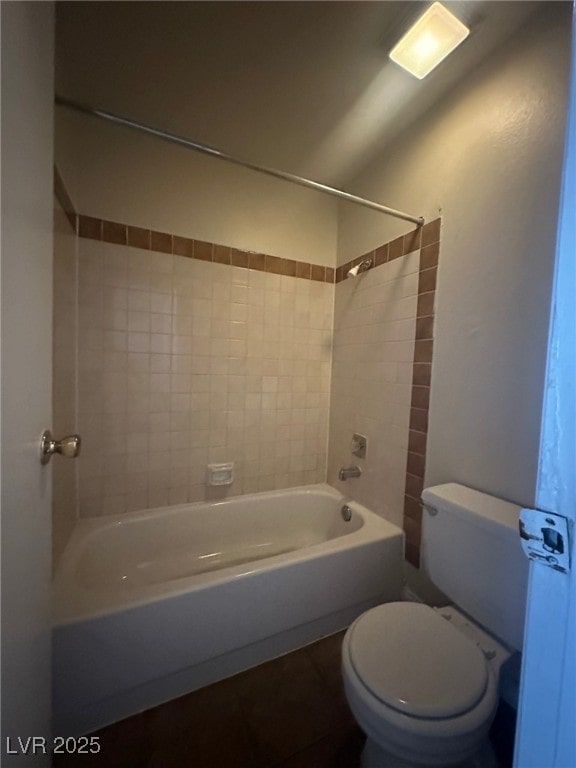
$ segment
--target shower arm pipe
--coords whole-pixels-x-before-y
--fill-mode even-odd
[[[358,205],[401,219],[415,223],[419,227],[424,224],[424,218],[411,215],[364,198],[300,176],[244,160],[217,149],[192,140],[136,121],[110,112],[92,107],[61,96],[56,95],[55,104],[120,125],[131,128],[166,141],[261,173],[328,194]]]

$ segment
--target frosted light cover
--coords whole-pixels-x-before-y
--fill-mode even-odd
[[[435,2],[408,31],[397,44],[389,55],[392,60],[419,79],[423,79],[430,72],[469,35],[469,29],[451,13],[439,2]]]

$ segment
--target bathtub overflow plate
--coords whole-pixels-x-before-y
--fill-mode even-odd
[[[344,504],[341,509],[341,513],[342,517],[345,522],[349,522],[351,520],[352,516],[352,510],[348,504]]]

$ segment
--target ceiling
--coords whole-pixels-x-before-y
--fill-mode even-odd
[[[452,87],[500,45],[542,4],[535,2],[487,2],[477,0],[444,3],[472,29],[470,37],[427,78],[420,82],[393,64],[387,54],[397,40],[430,3],[421,2],[57,2],[57,92],[66,96],[194,139],[259,164],[267,165],[342,187],[359,173],[390,141],[448,93]]]

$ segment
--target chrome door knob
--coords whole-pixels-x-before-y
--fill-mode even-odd
[[[42,435],[41,444],[41,463],[44,465],[49,462],[53,454],[59,454],[68,458],[74,458],[79,455],[81,448],[81,437],[77,434],[70,435],[65,437],[60,440],[54,440],[50,431],[46,430]]]

